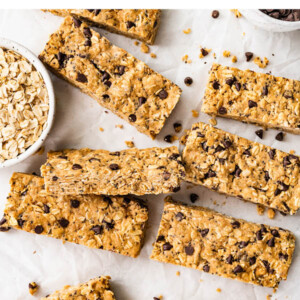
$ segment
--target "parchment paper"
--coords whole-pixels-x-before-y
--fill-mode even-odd
[[[56,118],[52,131],[45,143],[45,154],[36,155],[13,167],[0,170],[0,214],[2,214],[9,188],[8,180],[14,171],[31,172],[38,172],[40,166],[45,160],[47,151],[69,147],[77,148],[86,147],[107,149],[112,151],[126,148],[124,140],[133,140],[137,148],[144,148],[154,146],[170,146],[162,139],[165,135],[174,133],[172,124],[176,121],[181,121],[184,129],[189,129],[194,122],[200,121],[208,122],[209,117],[201,113],[197,119],[192,116],[191,109],[200,109],[209,69],[213,61],[244,69],[248,68],[300,80],[300,31],[289,33],[270,33],[256,28],[244,18],[236,19],[230,10],[220,11],[219,19],[212,19],[210,10],[163,10],[161,25],[155,45],[151,47],[151,52],[156,53],[158,58],[152,59],[149,54],[143,54],[131,39],[97,29],[114,43],[124,48],[138,58],[148,63],[151,67],[176,83],[184,90],[180,101],[158,138],[154,141],[108,111],[108,113],[91,98],[64,81],[52,76],[57,102]],[[139,257],[135,259],[100,250],[95,250],[46,237],[15,230],[0,234],[0,300],[33,299],[28,290],[28,283],[35,280],[41,287],[35,298],[42,297],[67,284],[77,284],[99,275],[111,275],[112,285],[118,299],[125,300],[152,299],[162,294],[165,300],[228,299],[266,299],[266,295],[273,293],[271,289],[259,287],[185,268],[152,261],[149,258],[158,228],[165,195],[143,197],[148,200],[150,211],[150,219],[145,245]],[[61,18],[35,10],[9,11],[0,11],[0,35],[23,44],[37,54],[42,50],[50,34],[56,30],[62,22]],[[200,198],[195,204],[212,208],[220,212],[251,221],[284,227],[294,232],[299,242],[300,236],[299,212],[296,216],[283,216],[277,212],[275,219],[271,220],[266,215],[262,216],[257,215],[256,205],[233,198],[227,198],[202,187],[188,189],[184,186],[173,198],[189,203],[189,196],[191,192],[199,194]],[[300,137],[287,133],[282,143],[275,140],[276,130],[269,130],[264,133],[264,137],[261,141],[254,133],[258,127],[224,119],[218,119],[217,127],[288,152],[294,149],[299,156]],[[299,246],[297,245],[293,262],[287,281],[282,283],[271,299],[299,299],[300,291],[299,280],[300,268]],[[270,65],[264,70],[259,69],[253,62],[247,63],[243,54],[247,51],[252,51],[256,55],[270,58]],[[238,63],[232,64],[230,59],[222,56],[223,50],[229,50],[238,57]],[[200,46],[213,49],[205,59],[199,59]],[[191,76],[195,82],[189,88],[182,82],[186,76]],[[193,62],[186,65],[181,59],[186,53]],[[191,27],[191,34],[185,34],[181,31]],[[115,124],[124,124],[124,129],[115,128]],[[213,58],[212,52],[216,53],[217,59]],[[176,276],[176,271],[180,271],[180,276]],[[221,293],[217,292],[217,288],[221,288]],[[98,129],[104,128],[103,133]]]

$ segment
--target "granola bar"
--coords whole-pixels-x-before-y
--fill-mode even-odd
[[[49,300],[78,299],[95,300],[93,299],[102,300],[114,300],[116,299],[112,291],[109,283],[110,277],[108,276],[102,276],[97,278],[92,279],[85,283],[76,286],[72,286],[66,285],[62,290],[57,291],[52,294],[45,297],[41,298],[41,300]]]
[[[139,131],[148,135],[153,138],[159,133],[180,98],[181,91],[179,87],[151,69],[144,63],[134,57],[123,49],[113,45],[104,37],[80,21],[71,17],[67,17],[58,31],[51,35],[49,41],[39,57],[53,72],[97,100],[99,104],[110,110],[136,127]]]
[[[188,132],[185,138],[184,137],[186,146],[183,152],[183,161],[186,171],[186,180],[193,183],[203,185],[211,189],[230,196],[234,196],[278,210],[288,214],[295,214],[299,208],[300,204],[300,161],[299,156],[289,154],[273,148],[246,139],[200,122],[193,125],[192,130]]]
[[[281,129],[296,134],[300,134],[300,81],[278,77],[272,75],[254,72],[250,70],[243,71],[236,68],[232,68],[214,63],[210,72],[209,79],[205,93],[202,111],[208,114],[223,117],[230,118],[249,123],[253,123],[267,127]]]
[[[157,9],[49,9],[48,11],[56,15],[64,17],[71,15],[87,23],[92,26],[103,28],[111,32],[120,34],[132,38],[140,40],[149,44],[154,44],[155,39],[160,22],[161,11]]]
[[[1,222],[0,232],[11,227],[38,234],[42,234],[59,239],[87,246],[93,248],[108,250],[125,255],[133,257],[138,256],[143,243],[146,224],[148,217],[148,209],[142,201],[131,197],[114,197],[91,195],[64,196],[58,195],[50,195],[45,191],[43,178],[33,175],[18,173],[14,173],[10,181],[11,187],[11,191],[8,197],[4,213],[4,217]]]
[[[167,199],[165,203],[162,217],[158,234],[151,257],[152,259],[167,263],[171,263],[188,267],[224,277],[268,287],[277,288],[281,280],[286,280],[295,246],[295,238],[293,234],[285,229],[252,223],[221,214],[206,208],[190,206]]]
[[[49,152],[47,162],[41,168],[41,173],[44,178],[47,191],[56,194],[93,194],[116,195],[125,195],[132,194],[136,195],[155,194],[177,192],[180,188],[180,180],[185,174],[177,146],[165,148],[155,148],[141,149],[133,148],[116,152],[110,152],[106,150],[93,150],[89,149],[71,150],[66,150],[55,152]]]

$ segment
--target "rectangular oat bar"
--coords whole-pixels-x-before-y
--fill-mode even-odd
[[[80,284],[75,286],[71,286],[67,285],[60,290],[57,291],[52,294],[45,297],[41,298],[41,300],[47,300],[80,299],[84,299],[91,300],[95,299],[104,300],[116,300],[115,296],[111,289],[109,281],[111,277],[107,276],[102,276],[97,278],[92,279],[85,283]]]
[[[202,111],[208,114],[234,119],[244,122],[257,124],[266,127],[281,129],[296,134],[300,134],[300,81],[278,77],[267,74],[259,73],[249,70],[245,71],[216,64],[213,65],[210,71],[209,80],[205,91],[204,100],[202,107]]]
[[[200,122],[193,125],[185,138],[185,147],[182,158],[186,171],[186,180],[195,184],[203,185],[215,191],[273,208],[288,214],[295,214],[299,208],[300,204],[300,161],[299,156],[293,155],[246,139]]]
[[[209,209],[195,206],[188,206],[182,203],[176,203],[169,199],[165,203],[157,238],[150,258],[161,262],[170,263],[192,268],[231,279],[237,279],[245,282],[273,288],[277,288],[281,280],[286,280],[295,246],[295,237],[290,231],[275,227],[252,223],[221,214]]]
[[[71,17],[67,17],[57,32],[51,35],[49,40],[39,57],[53,72],[95,99],[98,103],[127,121],[141,132],[146,134],[153,138],[160,132],[169,116],[179,100],[181,89],[176,85],[151,69],[143,62],[137,59],[123,49],[113,45],[104,37],[80,21]]]
[[[148,209],[142,201],[129,196],[125,197],[114,197],[91,195],[77,195],[72,197],[59,195],[52,195],[47,193],[44,188],[44,182],[43,178],[33,175],[18,173],[14,173],[10,181],[11,189],[4,211],[4,216],[1,222],[0,231],[8,230],[10,227],[38,234],[42,234],[62,240],[79,244],[92,248],[108,250],[125,255],[133,257],[137,257],[143,244],[145,230],[148,217]]]
[[[157,148],[139,149],[135,148],[114,152],[110,152],[106,150],[93,150],[89,149],[71,150],[65,150],[54,152],[49,152],[47,162],[41,168],[41,173],[44,178],[47,191],[56,194],[93,194],[116,195],[125,195],[132,194],[136,195],[155,194],[177,192],[180,188],[180,180],[185,174],[180,155],[177,146],[165,148]]]
[[[151,45],[154,44],[155,39],[160,22],[161,11],[157,9],[49,9],[43,11],[48,11],[56,15],[64,17],[71,15],[87,23],[92,26],[103,28],[111,32],[120,34],[131,38],[140,40]]]

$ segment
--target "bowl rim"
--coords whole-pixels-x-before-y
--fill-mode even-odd
[[[295,27],[295,25],[299,25],[300,23],[300,21],[291,21],[281,20],[271,17],[263,12],[259,9],[257,9],[257,11],[261,16],[263,18],[270,21],[270,18],[272,22],[276,24],[283,25],[289,27]]]
[[[46,68],[43,64],[33,52],[24,46],[12,40],[6,38],[0,37],[0,48],[5,48],[16,52],[26,58],[36,69],[41,75],[45,83],[48,94],[49,102],[49,108],[46,127],[45,127],[37,141],[28,148],[22,153],[17,156],[17,157],[7,160],[0,164],[0,169],[7,167],[12,166],[24,160],[33,154],[41,147],[48,135],[51,129],[53,122],[54,118],[55,106],[55,98],[54,91],[51,79],[49,74]]]

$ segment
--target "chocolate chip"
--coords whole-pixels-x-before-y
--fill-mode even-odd
[[[76,79],[78,82],[85,83],[89,80],[87,78],[84,74],[80,73],[77,73],[77,75]]]
[[[277,196],[283,191],[277,188],[274,193],[275,196]]]
[[[268,87],[269,86],[265,85],[262,90],[262,94],[263,96],[267,96],[268,94]]]
[[[248,107],[250,108],[257,107],[257,103],[255,101],[249,100],[248,103]]]
[[[127,29],[129,29],[136,26],[134,22],[130,21],[127,21],[126,24]]]
[[[99,225],[95,225],[97,226],[93,226],[91,229],[93,232],[94,230],[95,235],[98,235],[103,233],[103,226]]]
[[[83,30],[83,32],[86,38],[87,36],[88,39],[92,37],[92,33],[90,29],[91,28],[85,27]]]
[[[167,90],[166,92],[163,88],[158,94],[159,98],[163,100],[167,98],[168,96]]]
[[[216,173],[214,171],[210,170],[209,169],[208,173],[205,174],[206,179],[207,178],[216,177]]]
[[[207,56],[209,53],[206,49],[202,48],[200,49],[202,56]]]
[[[219,11],[217,10],[213,10],[212,13],[212,17],[216,19],[217,18],[219,17]]]
[[[241,89],[241,84],[239,82],[235,82],[234,84],[235,86],[237,91],[240,91]]]
[[[283,162],[283,166],[285,167],[291,164],[290,159],[289,161],[289,156],[285,156],[287,157],[284,157]]]
[[[181,187],[180,189],[180,186],[177,186],[172,188],[172,192],[176,193],[176,192],[180,191]]]
[[[184,217],[184,215],[180,212],[178,212],[175,216],[178,221],[181,221]]]
[[[71,200],[70,202],[72,207],[74,208],[78,208],[80,204],[80,201],[76,200]]]
[[[105,85],[108,87],[110,87],[112,83],[110,82],[112,81],[107,80],[104,82],[104,86]]]
[[[266,182],[268,182],[270,178],[269,173],[268,171],[263,172],[265,173],[264,177]]]
[[[289,189],[289,185],[287,185],[283,182],[282,181],[278,181],[278,182],[281,186],[283,191],[287,191]]]
[[[225,107],[221,106],[218,110],[218,113],[222,115],[226,114],[227,113],[227,109]]]
[[[210,268],[208,265],[204,265],[203,268],[204,273],[205,272],[209,272]]]
[[[172,143],[172,139],[173,141],[172,135],[167,135],[164,137],[164,141],[168,143]]]
[[[180,156],[179,154],[174,153],[170,155],[169,158],[169,159],[173,160],[177,160]]]
[[[22,220],[20,217],[17,221],[17,222],[20,228],[21,227],[22,228],[25,222],[25,220]]]
[[[156,240],[156,242],[164,241],[165,239],[165,237],[163,235],[159,235]]]
[[[279,259],[283,260],[281,259],[283,259],[287,261],[288,259],[288,254],[283,254],[281,251],[279,254]]]
[[[58,179],[58,177],[57,176],[53,176],[52,179],[52,181],[57,181]]]
[[[96,16],[101,12],[101,9],[94,9],[93,12]]]
[[[39,225],[35,227],[35,230],[34,228],[35,233],[40,234],[41,234],[44,230],[43,226]]]
[[[189,86],[193,83],[193,79],[191,77],[187,77],[184,79],[184,83],[188,86]]]
[[[238,265],[233,269],[233,273],[237,274],[240,273],[244,272],[244,269],[239,265]]]
[[[198,230],[203,238],[208,234],[209,230],[210,229],[206,228],[204,229],[200,229]]]
[[[108,229],[109,230],[114,228],[114,221],[110,222],[109,222],[105,220],[103,220],[102,223],[104,223],[107,230]]]
[[[118,73],[120,76],[124,74],[125,72],[125,66],[121,65],[118,67]]]
[[[102,83],[103,82],[109,79],[110,77],[109,73],[108,72],[104,72],[101,78]]]
[[[199,196],[197,194],[193,193],[191,193],[190,196],[190,200],[193,204],[194,203],[199,199]]]
[[[8,227],[0,227],[0,232],[6,232],[10,230],[12,228]]]
[[[275,245],[275,239],[273,236],[271,239],[267,241],[267,245],[270,247],[274,247]]]
[[[90,47],[92,44],[90,39],[86,39],[86,42],[85,40],[84,46]]]
[[[182,124],[178,122],[177,122],[173,124],[174,131],[177,133],[179,133],[180,132],[182,128]]]
[[[118,164],[110,164],[109,167],[111,170],[119,170],[120,168]]]
[[[0,226],[1,226],[7,222],[7,220],[3,217],[0,222]]]
[[[43,207],[44,213],[48,214],[50,211],[50,207],[46,204],[44,204]]]
[[[171,176],[171,173],[170,173],[166,171],[164,171],[163,174],[163,178],[164,180],[168,180]]]
[[[64,63],[67,58],[67,55],[61,52],[59,52],[57,56],[58,61],[59,65],[61,68],[64,67]]]
[[[184,249],[186,254],[190,256],[193,255],[194,251],[194,249],[190,244],[188,247],[187,245]]]
[[[137,119],[135,114],[130,114],[128,118],[130,122],[136,122]]]
[[[78,164],[73,164],[72,168],[73,170],[77,170],[82,169],[82,166]]]
[[[82,22],[79,20],[73,17],[74,26],[77,28],[79,28],[81,26]]]
[[[261,129],[256,131],[255,130],[255,134],[261,139],[263,138],[263,133],[265,132]]]
[[[256,256],[255,258],[254,256],[250,258],[249,261],[250,266],[254,265],[256,262]]]
[[[147,99],[144,97],[140,97],[138,98],[139,106],[142,106],[145,102],[146,104]]]
[[[276,154],[276,150],[275,149],[271,149],[268,153],[268,154],[271,160],[272,159],[273,160]]]
[[[248,241],[242,241],[240,242],[238,247],[241,249],[246,247],[249,243]]]
[[[235,229],[240,227],[240,222],[239,221],[235,221],[231,223],[232,227]]]
[[[228,139],[227,139],[222,142],[226,149],[230,148],[232,146],[232,142]]]
[[[274,237],[280,237],[280,235],[278,231],[279,230],[273,229],[272,228],[271,233]]]
[[[168,242],[164,244],[163,247],[163,251],[167,251],[172,249],[174,247]]]
[[[233,174],[235,177],[239,177],[242,172],[243,171],[239,168],[240,167],[236,165],[235,168],[235,170]]]
[[[247,149],[242,153],[247,156],[251,156],[251,153],[249,149]]]
[[[283,141],[284,136],[283,132],[279,132],[276,136],[275,139],[279,141]]]
[[[262,240],[263,238],[262,230],[260,230],[256,232],[256,236],[257,240]]]
[[[249,62],[253,57],[253,53],[251,52],[247,52],[245,53],[246,59],[246,61]]]
[[[220,85],[218,81],[216,79],[212,84],[212,85],[215,90],[219,89]]]
[[[225,81],[226,84],[230,86],[234,85],[233,84],[236,80],[236,78],[232,77],[231,78],[227,78]]]
[[[69,225],[69,221],[67,219],[63,218],[58,221],[61,227],[65,228]]]
[[[220,145],[218,145],[215,149],[215,153],[224,151],[226,149],[224,148]]]
[[[105,94],[103,94],[102,97],[104,99],[109,99],[110,98],[109,95]]]
[[[231,254],[226,258],[226,262],[229,264],[232,264],[234,259],[232,255]]]

